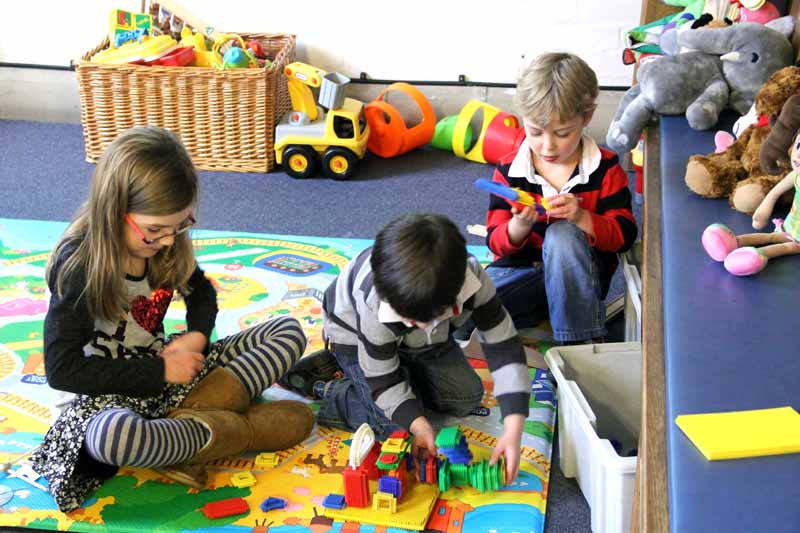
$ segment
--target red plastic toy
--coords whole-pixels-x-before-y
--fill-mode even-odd
[[[345,499],[347,506],[354,507],[367,507],[370,503],[370,495],[367,474],[364,468],[360,467],[355,469],[347,466],[343,475]]]
[[[194,47],[180,47],[165,55],[149,63],[150,65],[173,66],[184,66],[188,65],[194,61],[195,56]]]
[[[205,516],[210,519],[214,519],[241,514],[249,513],[249,507],[246,501],[243,498],[237,497],[218,501],[206,503],[202,510]]]
[[[487,163],[496,165],[500,158],[518,148],[525,137],[525,133],[524,128],[520,127],[517,117],[511,114],[503,112],[499,112],[491,121],[485,133],[483,147],[483,156]]]

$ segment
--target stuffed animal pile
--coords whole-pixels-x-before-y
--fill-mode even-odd
[[[710,198],[728,198],[731,206],[742,213],[752,214],[768,193],[791,167],[785,159],[779,163],[778,175],[767,174],[761,167],[759,160],[762,145],[769,135],[786,102],[792,95],[800,94],[800,68],[792,66],[781,69],[774,73],[758,92],[755,102],[756,115],[761,119],[744,129],[730,146],[720,153],[692,156],[688,161],[685,180],[690,190],[699,195]],[[778,204],[787,203],[792,199],[788,192]]]
[[[629,151],[636,145],[643,129],[656,114],[685,114],[690,126],[697,130],[709,129],[717,123],[719,113],[726,108],[732,108],[742,115],[752,106],[756,93],[772,73],[793,63],[794,53],[789,39],[794,28],[794,19],[788,16],[773,20],[765,25],[747,22],[721,28],[700,28],[678,34],[678,44],[693,51],[659,57],[643,64],[637,73],[639,83],[630,88],[623,97],[608,131],[606,142],[610,148],[621,154]]]

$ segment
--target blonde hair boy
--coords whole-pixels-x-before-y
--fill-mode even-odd
[[[594,111],[596,107],[595,101],[599,92],[596,74],[582,58],[570,53],[554,53],[543,54],[535,58],[519,77],[514,104],[520,115],[543,127],[556,118],[563,123],[578,114],[583,115]]]

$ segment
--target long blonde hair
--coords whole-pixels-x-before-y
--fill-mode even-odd
[[[46,269],[46,276],[49,281],[54,264],[62,263],[56,274],[55,287],[60,295],[76,273],[83,271],[86,275],[84,294],[90,313],[94,316],[109,320],[120,319],[127,311],[128,304],[124,286],[125,270],[124,217],[128,212],[154,216],[171,215],[196,204],[198,195],[198,178],[190,157],[180,141],[174,134],[156,126],[133,127],[124,132],[110,144],[101,157],[93,174],[88,199],[80,208],[51,254]],[[162,249],[148,261],[147,278],[152,288],[183,289],[194,269],[195,259],[191,241],[188,232],[175,236],[173,245]],[[74,251],[66,260],[60,257],[65,250],[77,245]]]
[[[595,110],[599,88],[596,74],[586,62],[572,53],[549,52],[536,57],[519,77],[514,101],[515,106],[520,115],[545,128],[554,117],[563,123],[578,114],[584,115]]]

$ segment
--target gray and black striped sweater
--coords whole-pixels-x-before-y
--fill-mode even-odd
[[[381,300],[375,291],[370,261],[371,247],[351,261],[326,290],[323,303],[325,336],[331,343],[356,346],[360,365],[375,402],[392,422],[407,428],[423,411],[409,384],[404,378],[399,366],[399,350],[420,351],[435,350],[452,341],[451,333],[472,317],[475,323],[494,383],[494,394],[500,406],[502,415],[519,414],[527,416],[529,408],[530,382],[524,350],[510,317],[497,297],[493,283],[475,258],[468,257],[465,286],[473,287],[461,302],[458,314],[443,321],[428,332],[400,321],[382,321],[379,315]]]

